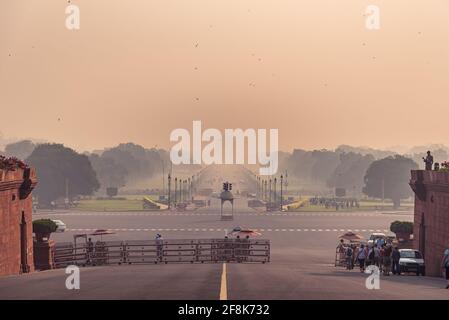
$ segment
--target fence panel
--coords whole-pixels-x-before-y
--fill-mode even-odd
[[[86,265],[139,264],[170,263],[208,263],[226,262],[249,263],[265,263],[270,261],[270,241],[263,239],[259,240],[253,239],[172,239],[168,240],[148,240],[140,241],[136,240],[122,241],[98,241],[94,243],[79,244],[75,247],[72,243],[58,243],[53,250],[53,260],[55,268],[61,268],[72,264],[85,266]]]

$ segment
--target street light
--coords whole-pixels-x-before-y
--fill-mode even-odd
[[[175,189],[174,202],[175,206],[176,206],[177,200],[177,185],[178,179],[176,176],[175,181],[175,186],[174,191]]]
[[[168,177],[168,210],[172,209],[171,208],[171,176],[169,172]]]
[[[161,158],[162,170],[162,177],[163,183],[162,194],[165,195],[165,163]]]
[[[273,194],[274,200],[274,206],[276,206],[277,202],[277,195],[276,188],[277,182],[277,178],[274,178],[274,190]]]
[[[267,196],[268,191],[268,187],[267,186],[268,182],[266,178],[265,180],[265,186],[264,197],[265,199],[263,200],[267,201],[268,199],[268,194]]]
[[[272,179],[269,179],[269,204],[271,208],[272,198]]]
[[[190,201],[191,197],[191,180],[189,176],[188,181],[188,198]]]
[[[280,202],[280,211],[282,211],[283,207],[283,175],[281,175],[280,178],[280,199],[281,197]]]

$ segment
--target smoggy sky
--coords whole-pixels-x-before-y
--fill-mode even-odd
[[[175,128],[191,128],[193,120],[201,120],[205,128],[279,128],[279,148],[286,150],[296,148],[333,148],[340,144],[362,145],[374,147],[436,143],[449,144],[449,0],[443,0],[303,0],[71,0],[81,9],[81,30],[69,31],[65,25],[67,0],[0,0],[0,131],[6,137],[23,138],[30,137],[63,143],[80,150],[92,150],[130,141],[147,146],[170,147],[169,134]],[[371,4],[380,6],[380,30],[365,29],[365,8]]]

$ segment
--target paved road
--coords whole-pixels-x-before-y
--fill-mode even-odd
[[[407,276],[381,277],[381,290],[367,290],[365,286],[366,275],[355,271],[346,271],[333,266],[337,238],[343,231],[352,230],[368,237],[371,232],[386,232],[392,220],[412,220],[412,214],[371,212],[301,213],[261,213],[247,207],[244,199],[236,200],[236,212],[234,221],[220,221],[218,202],[214,200],[211,207],[189,212],[71,212],[36,214],[34,218],[51,217],[63,220],[69,228],[65,233],[51,235],[55,241],[71,241],[74,233],[84,233],[100,228],[114,229],[117,234],[108,236],[106,240],[139,239],[153,239],[156,232],[161,234],[167,239],[223,237],[225,232],[238,225],[259,230],[263,237],[271,240],[271,262],[267,264],[227,264],[225,274],[223,264],[119,266],[81,268],[81,290],[75,292],[65,289],[65,270],[48,271],[21,276],[5,277],[0,279],[0,298],[74,299],[79,298],[144,299],[218,299],[222,297],[230,299],[419,299],[449,299],[449,290],[443,289],[444,281],[438,278]]]

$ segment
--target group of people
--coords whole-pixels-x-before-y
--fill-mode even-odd
[[[323,206],[327,209],[331,208],[335,208],[337,210],[347,208],[359,207],[359,202],[355,199],[332,198],[321,197],[314,197],[310,199],[309,198],[309,203],[313,205],[318,205]]]
[[[355,265],[358,264],[360,272],[364,272],[366,267],[373,265],[377,266],[383,275],[389,275],[391,271],[395,275],[400,275],[401,271],[399,266],[400,254],[398,247],[392,245],[392,243],[385,240],[386,239],[379,238],[371,245],[360,244],[360,245],[353,244],[345,245],[342,239],[339,246],[339,251],[341,256],[344,257],[345,264],[347,269],[350,270],[354,269]]]

